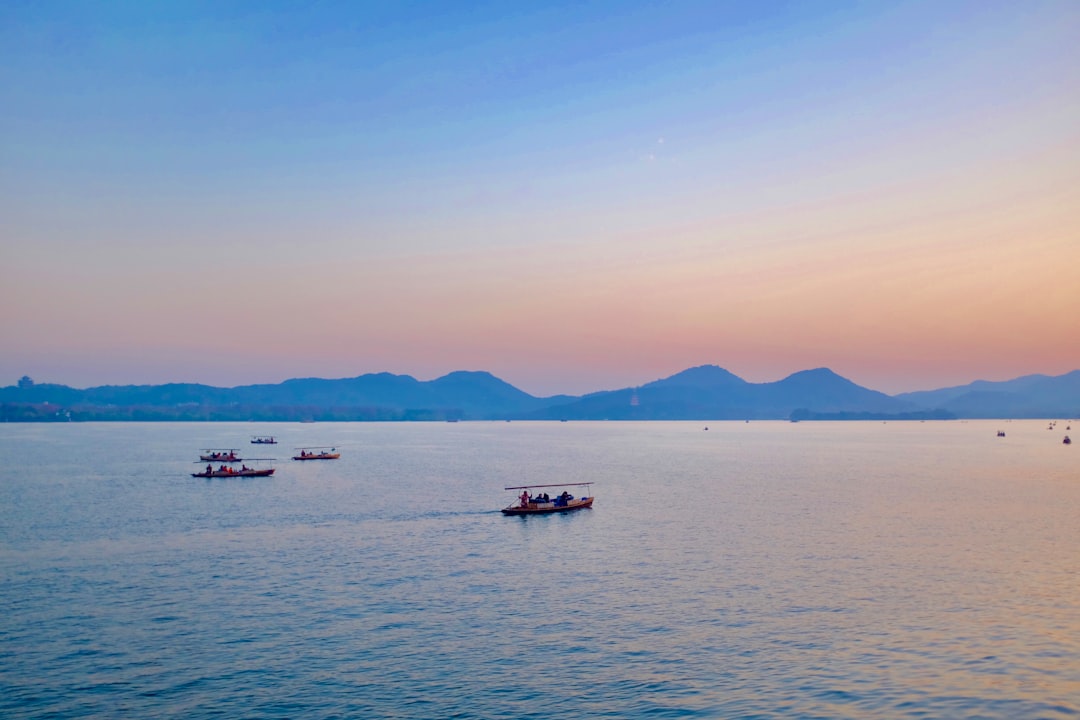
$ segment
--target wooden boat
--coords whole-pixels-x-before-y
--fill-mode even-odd
[[[336,448],[330,447],[308,447],[304,448],[295,448],[301,452],[291,458],[294,460],[323,460],[338,459],[341,453],[336,452]]]
[[[505,490],[519,490],[523,491],[521,495],[515,502],[500,511],[505,515],[522,515],[545,514],[567,512],[591,507],[595,497],[588,494],[578,499],[565,490],[553,499],[545,493],[534,496],[529,491],[533,489],[554,488],[562,488],[584,486],[589,487],[592,483],[570,483],[506,487]]]
[[[273,475],[275,471],[275,468],[259,469],[244,467],[237,469],[223,465],[216,470],[209,466],[206,470],[198,473],[193,473],[191,477],[202,478],[223,478],[246,477],[267,477]]]
[[[272,436],[253,436],[250,442],[253,444],[277,444],[277,440]]]
[[[200,456],[200,461],[221,462],[241,462],[243,459],[236,453],[240,452],[236,449],[205,449]]]

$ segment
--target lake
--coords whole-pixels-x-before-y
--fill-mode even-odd
[[[879,422],[261,423],[0,424],[0,716],[7,718],[568,718],[1076,718],[1080,713],[1080,444],[1062,445],[1066,422],[1024,421]],[[504,486],[593,481],[594,508],[556,516],[506,517],[497,511],[515,498]],[[195,479],[200,449],[238,447],[246,457],[277,457],[272,478]],[[340,461],[289,461],[297,446],[336,446]],[[277,446],[249,445],[257,433],[278,436]]]

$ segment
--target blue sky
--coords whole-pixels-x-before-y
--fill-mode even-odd
[[[223,385],[387,371],[434,377],[456,369],[486,369],[533,393],[576,392],[642,383],[697,364],[716,363],[754,381],[824,365],[875,389],[899,391],[1076,368],[1080,342],[1059,323],[1080,309],[1080,291],[1066,268],[1079,266],[1080,7],[1071,2],[889,3],[12,3],[0,9],[0,216],[0,330],[13,344],[0,360],[0,375],[77,385],[181,381]]]

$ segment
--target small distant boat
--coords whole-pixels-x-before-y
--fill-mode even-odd
[[[1006,433],[1003,431],[998,431],[997,433],[997,437],[1006,437]]]
[[[305,448],[295,448],[301,452],[291,458],[294,460],[324,460],[337,459],[341,456],[334,447],[307,447]]]
[[[576,498],[565,490],[553,499],[546,493],[533,496],[529,491],[534,489],[555,488],[564,488],[582,486],[589,487],[593,483],[565,483],[557,484],[506,487],[505,490],[521,490],[522,494],[515,502],[500,511],[505,515],[521,515],[544,514],[567,512],[591,507],[595,496],[588,495]]]
[[[1070,437],[1066,435],[1063,440],[1063,444],[1071,444],[1072,441],[1071,441]]]
[[[236,449],[205,449],[200,456],[200,461],[223,462],[241,462],[243,459],[236,453],[240,452]]]
[[[277,444],[277,440],[272,436],[253,436],[250,442],[253,444]]]

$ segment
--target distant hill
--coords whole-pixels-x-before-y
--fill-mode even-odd
[[[195,384],[172,384],[153,386],[105,386],[79,390],[62,385],[38,384],[0,388],[0,419],[14,420],[55,419],[104,420],[300,420],[418,420],[491,419],[518,416],[572,399],[563,395],[542,399],[528,394],[486,372],[457,371],[432,381],[419,381],[410,376],[378,373],[343,379],[304,378],[287,380],[282,383],[221,388]]]
[[[964,386],[890,396],[858,385],[825,368],[802,371],[772,383],[750,383],[716,365],[703,365],[635,387],[576,396],[535,397],[484,371],[457,371],[427,382],[405,375],[377,373],[342,379],[299,378],[279,383],[220,388],[198,384],[103,386],[82,390],[54,384],[35,384],[27,377],[14,386],[0,388],[0,421],[111,420],[458,420],[544,419],[551,420],[895,419],[938,418],[1080,417],[1080,370],[1058,377],[1033,375],[997,383],[980,381]]]
[[[641,419],[658,420],[787,419],[799,409],[831,413],[848,411],[887,414],[908,412],[917,409],[911,404],[859,386],[824,368],[796,373],[778,382],[757,384],[749,383],[724,369],[714,366],[700,366],[639,387],[593,394],[574,402],[537,411],[531,416],[540,419],[607,419],[618,420]]]
[[[823,412],[851,412],[856,411],[886,414],[912,411],[914,407],[902,400],[898,400],[883,393],[862,387],[826,368],[819,368],[795,373],[776,383],[761,385],[764,396],[770,400],[773,412],[790,414],[794,410],[802,408]]]
[[[1080,417],[1080,369],[1060,376],[1030,375],[1002,382],[978,381],[962,386],[901,394],[895,397],[923,408],[940,408],[964,418],[1035,418]]]

